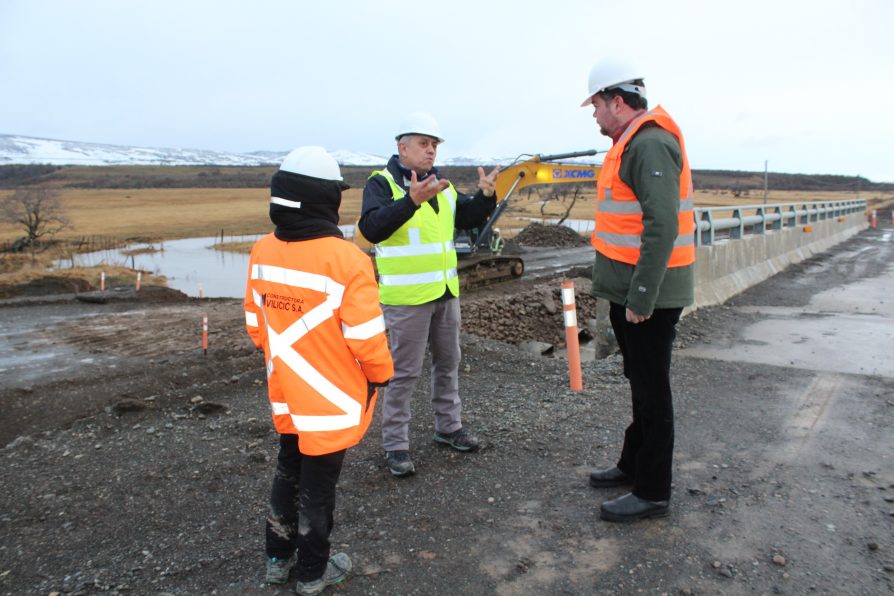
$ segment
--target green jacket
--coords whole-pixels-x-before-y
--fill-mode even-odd
[[[635,266],[610,259],[597,252],[593,272],[592,294],[628,308],[641,315],[650,315],[655,308],[675,308],[688,306],[694,302],[694,266],[667,268],[677,229],[677,214],[679,206],[679,179],[683,161],[679,143],[674,135],[655,125],[642,128],[629,142],[622,157],[619,174],[622,181],[632,189],[641,205],[643,212],[642,248],[639,261]]]

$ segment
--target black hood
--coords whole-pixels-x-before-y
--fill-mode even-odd
[[[275,236],[282,241],[297,241],[330,236],[343,237],[338,225],[342,190],[349,187],[342,182],[317,178],[280,170],[273,175],[271,183],[271,201],[269,211],[271,221],[276,225]]]

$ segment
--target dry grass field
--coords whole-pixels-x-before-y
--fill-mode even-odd
[[[61,203],[71,225],[56,235],[58,239],[70,239],[87,236],[110,236],[123,239],[132,238],[162,239],[198,236],[212,236],[219,233],[222,228],[236,232],[250,232],[263,225],[265,217],[264,208],[269,195],[266,191],[259,189],[163,189],[122,190],[64,189],[59,191]],[[0,240],[9,240],[22,235],[21,231],[4,222],[0,227]]]
[[[92,236],[103,236],[121,239],[147,239],[154,240],[209,236],[263,233],[272,229],[267,214],[268,190],[255,188],[122,189],[98,189],[64,188],[59,190],[61,202],[71,225],[57,235],[58,240],[71,240]],[[563,187],[556,187],[560,194],[554,199],[549,189],[526,189],[512,197],[510,206],[498,224],[509,237],[514,230],[525,227],[531,218],[558,218],[564,213],[573,196],[571,187],[562,199]],[[769,194],[768,203],[847,200],[856,198],[854,193],[835,191],[776,191]],[[696,191],[696,205],[700,207],[737,206],[761,204],[763,195],[735,197],[726,191]],[[351,188],[345,192],[341,212],[341,224],[354,224],[359,217],[362,188]],[[594,188],[584,186],[570,213],[571,219],[588,220],[593,216]],[[24,234],[11,224],[4,222],[0,224],[0,242],[14,240]],[[873,194],[874,202],[894,203],[894,192],[878,192]],[[0,190],[0,197],[13,192]]]
[[[212,188],[190,189],[155,189],[121,190],[63,189],[59,191],[62,205],[71,225],[56,235],[59,240],[75,239],[88,236],[107,236],[123,239],[172,239],[220,235],[222,229],[226,235],[262,233],[269,230],[271,225],[267,214],[269,191],[264,189]],[[342,221],[353,223],[359,216],[361,189],[349,189],[345,194]],[[23,235],[22,231],[4,221],[0,226],[0,242],[12,240]],[[13,191],[0,191],[1,197]]]

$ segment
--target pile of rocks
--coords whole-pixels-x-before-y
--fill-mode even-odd
[[[565,333],[562,304],[559,284],[551,283],[537,286],[530,290],[508,295],[473,296],[462,301],[462,332],[518,345],[527,341],[537,341],[560,348],[565,346]],[[596,299],[589,295],[590,281],[585,279],[575,279],[575,287],[577,314],[580,329],[586,329],[586,320],[596,317]]]
[[[566,226],[554,225],[547,225],[539,223],[532,223],[519,233],[514,239],[517,243],[524,246],[541,247],[575,247],[587,245],[589,240]]]

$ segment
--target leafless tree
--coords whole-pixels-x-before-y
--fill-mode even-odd
[[[567,206],[564,213],[561,217],[557,223],[557,225],[562,225],[569,216],[574,206],[580,195],[581,191],[581,187],[579,185],[575,185],[574,193],[570,202]]]
[[[571,211],[579,197],[581,190],[579,185],[576,185],[570,203],[566,203],[568,192],[567,187],[563,188],[560,195],[558,191],[554,190],[552,194],[547,199],[541,203],[541,215],[545,217],[551,217],[546,212],[547,205],[554,201],[563,203],[564,212],[558,215],[559,219],[556,225],[562,225],[569,216]]]
[[[47,187],[36,186],[20,188],[10,195],[0,200],[0,217],[9,222],[20,227],[26,234],[24,241],[29,248],[33,256],[37,245],[44,237],[50,237],[69,225],[57,191]]]

